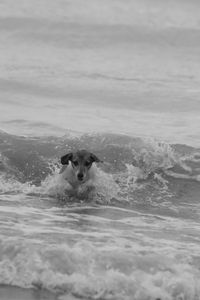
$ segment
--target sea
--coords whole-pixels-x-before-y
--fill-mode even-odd
[[[200,300],[200,295],[200,2],[195,0],[7,0],[0,0],[0,300]],[[82,184],[76,194],[70,195],[67,184],[60,177],[61,155],[85,148],[96,155],[104,162],[94,165],[96,176],[93,194],[87,193],[86,184]]]

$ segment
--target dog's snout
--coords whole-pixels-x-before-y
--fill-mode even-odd
[[[77,174],[78,180],[82,181],[80,180],[83,180],[84,175],[82,174],[84,173],[79,173]]]

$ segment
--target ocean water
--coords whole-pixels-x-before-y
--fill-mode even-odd
[[[200,3],[195,0],[158,1],[154,0],[47,0],[1,0],[0,7],[0,102],[1,107],[0,128],[0,300],[79,300],[200,300],[200,140],[199,136],[200,114],[199,86],[200,74]],[[94,183],[95,189],[92,193],[87,193],[87,184],[82,184],[76,195],[71,195],[65,182],[61,180],[59,173],[61,167],[60,158],[64,153],[86,148],[104,161],[94,166],[97,175]]]

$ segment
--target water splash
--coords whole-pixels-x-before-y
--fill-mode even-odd
[[[138,300],[161,299],[169,300],[178,299],[197,300],[200,292],[200,277],[199,270],[186,260],[182,261],[178,256],[166,254],[163,258],[162,249],[156,254],[152,252],[146,253],[138,252],[133,249],[118,248],[102,249],[92,245],[88,242],[78,242],[70,247],[64,244],[51,246],[46,246],[32,245],[30,249],[27,243],[16,243],[16,241],[9,241],[1,243],[1,249],[0,254],[1,260],[0,264],[1,268],[0,281],[3,284],[15,285],[26,288],[45,288],[60,296],[58,298],[63,300],[70,294],[78,298],[89,299],[124,299],[129,300],[134,299]]]
[[[89,200],[98,203],[109,204],[138,202],[147,199],[154,202],[158,199],[168,198],[176,194],[177,196],[176,180],[200,181],[200,175],[199,150],[182,145],[171,145],[152,139],[143,139],[120,135],[110,134],[88,134],[71,136],[39,138],[22,138],[8,135],[2,132],[2,139],[0,145],[1,155],[0,159],[1,183],[0,187],[2,192],[11,192],[33,193],[43,196],[47,195],[72,201],[80,201]],[[81,185],[76,195],[69,197],[71,187],[66,181],[62,181],[59,175],[60,164],[59,157],[64,153],[81,148],[87,148],[98,155],[105,162],[96,169],[97,179],[93,184],[95,188],[92,193],[88,193],[89,185],[85,184]],[[184,188],[184,181],[180,189]]]

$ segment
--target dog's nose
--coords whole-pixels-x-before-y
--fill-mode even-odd
[[[83,173],[79,173],[77,174],[78,180],[82,181],[83,179],[83,175],[84,177]]]

